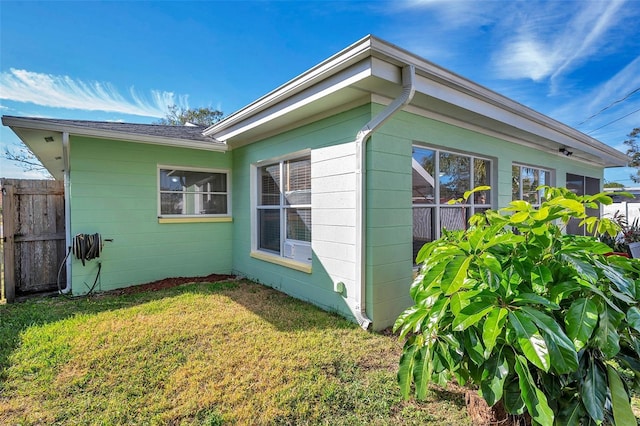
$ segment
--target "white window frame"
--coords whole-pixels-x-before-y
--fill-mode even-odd
[[[179,166],[173,165],[157,165],[157,171],[156,175],[157,179],[157,212],[158,218],[169,218],[173,219],[178,218],[213,218],[230,217],[232,205],[231,202],[231,172],[227,169],[217,169]],[[226,203],[227,211],[224,213],[210,214],[163,214],[161,210],[161,195],[164,193],[176,193],[176,191],[165,191],[161,190],[161,170],[172,170],[192,172],[199,172],[215,174],[224,174],[226,177],[226,188],[225,192],[205,192],[206,194],[217,195],[226,195]],[[186,197],[186,193],[183,193],[183,197]]]
[[[298,152],[257,162],[251,165],[250,177],[251,181],[251,236],[252,252],[261,255],[253,257],[258,257],[264,260],[271,258],[281,259],[287,261],[282,265],[289,266],[289,262],[299,263],[307,265],[311,265],[311,241],[305,241],[286,238],[287,226],[287,209],[308,209],[312,212],[312,204],[287,204],[284,191],[284,164],[288,161],[310,159],[310,150],[304,150]],[[259,247],[259,210],[279,210],[280,242],[279,252],[277,252]],[[261,168],[279,164],[280,186],[279,205],[261,205],[259,201],[261,188],[260,173]],[[298,245],[305,252],[309,253],[308,258],[303,259],[297,258],[293,258],[285,256],[285,244],[292,243]],[[312,189],[310,186],[309,190],[311,193]],[[310,272],[310,270],[305,270],[305,272]]]
[[[518,187],[519,191],[518,198],[519,200],[523,199],[523,191],[522,178],[523,180],[522,168],[526,168],[549,173],[549,182],[547,182],[543,185],[552,186],[555,181],[555,174],[554,170],[538,166],[523,163],[513,162],[512,165],[512,179],[513,177],[513,167],[520,167],[520,171]],[[540,201],[539,203],[532,203],[531,206],[538,208],[542,202],[543,198],[543,191],[540,189],[538,197]]]
[[[433,151],[435,154],[435,176],[429,176],[433,179],[434,195],[434,202],[431,204],[426,203],[412,204],[412,209],[419,208],[433,208],[434,240],[441,237],[441,208],[450,208],[454,207],[469,208],[470,212],[469,217],[476,213],[476,209],[489,209],[493,208],[495,195],[494,185],[491,184],[495,181],[496,160],[494,158],[482,156],[477,154],[446,149],[418,143],[413,143],[412,147]],[[483,204],[475,203],[475,201],[452,205],[445,202],[440,202],[440,153],[452,154],[467,157],[471,160],[470,183],[470,189],[476,188],[475,177],[473,171],[473,161],[478,160],[488,161],[490,163],[489,186],[491,186],[490,199]]]

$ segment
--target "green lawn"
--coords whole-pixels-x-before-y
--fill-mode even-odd
[[[241,282],[190,284],[171,289],[123,296],[108,295],[72,300],[61,298],[43,299],[12,305],[0,305],[0,424],[290,424],[294,425],[421,424],[468,425],[462,394],[454,390],[434,389],[425,403],[402,402],[395,377],[401,346],[396,337],[365,332],[350,322],[260,285]]]

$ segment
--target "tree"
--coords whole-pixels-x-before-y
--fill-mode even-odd
[[[470,384],[489,405],[512,415],[530,414],[533,425],[631,425],[636,423],[630,404],[630,393],[640,389],[640,265],[637,259],[609,255],[613,249],[593,237],[569,235],[563,230],[571,218],[581,220],[590,233],[616,235],[620,228],[610,219],[588,216],[588,209],[613,202],[606,193],[579,196],[564,188],[543,187],[546,199],[538,209],[523,200],[512,201],[506,208],[472,216],[467,230],[445,231],[441,238],[425,245],[416,256],[421,269],[409,291],[415,304],[400,315],[393,328],[405,341],[398,374],[402,394],[406,399],[412,392],[420,399],[426,398],[430,381],[441,386],[454,378],[461,385]],[[465,192],[462,202],[485,187]]]
[[[22,145],[11,148],[9,147],[5,147],[2,157],[10,161],[18,163],[24,171],[34,171],[42,173],[45,178],[52,178],[52,176],[28,147]]]
[[[638,137],[640,137],[640,127],[635,127],[628,136],[628,139],[623,142],[629,147],[626,153],[630,158],[629,167],[635,167],[636,169],[640,169],[640,146],[638,144]],[[636,173],[630,176],[633,182],[638,183],[640,182],[640,170],[637,170]]]
[[[624,185],[618,182],[605,182],[604,184],[604,188],[624,188]]]
[[[187,108],[187,109],[173,105],[168,108],[168,111],[165,117],[153,123],[154,124],[177,126],[181,126],[190,123],[207,127],[216,123],[223,118],[223,112],[209,108],[194,108],[196,109]]]

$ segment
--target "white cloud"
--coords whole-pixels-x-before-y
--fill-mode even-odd
[[[529,78],[535,81],[539,81],[552,73],[557,59],[550,54],[544,44],[532,39],[524,38],[508,45],[500,55],[500,73],[503,78],[520,78],[524,77]]]
[[[96,111],[114,112],[149,117],[164,117],[169,106],[175,104],[181,107],[188,107],[186,95],[176,96],[173,92],[159,91],[155,90],[151,92],[151,99],[149,100],[142,96],[132,87],[129,91],[129,99],[123,97],[114,86],[109,83],[95,82],[86,82],[68,77],[34,72],[12,68],[8,71],[0,72],[0,99],[34,104],[48,107]]]
[[[504,34],[503,48],[496,55],[496,69],[503,78],[527,78],[537,81],[547,78],[553,80],[574,69],[590,57],[597,54],[607,41],[605,34],[614,27],[624,16],[621,10],[625,0],[617,0],[606,2],[589,2],[537,4],[528,4],[518,3],[527,9],[512,15],[508,27],[503,28]],[[580,10],[571,10],[571,6],[578,6]]]
[[[493,23],[500,17],[499,10],[503,8],[502,3],[498,2],[456,1],[446,0],[409,0],[402,2],[392,2],[393,6],[398,9],[402,13],[406,13],[406,9],[434,11],[440,22],[440,25],[444,28],[456,28],[464,26],[479,26]]]

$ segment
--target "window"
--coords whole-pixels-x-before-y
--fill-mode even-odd
[[[577,195],[593,195],[600,192],[600,179],[567,173],[566,178],[566,188],[570,190]],[[582,235],[587,235],[586,230],[584,226],[579,226],[580,220],[576,219],[571,219],[567,225],[566,230],[567,234]],[[600,213],[599,209],[586,209],[587,216],[600,217]]]
[[[256,206],[257,249],[279,256],[307,263],[311,263],[311,162],[309,156],[270,163],[257,167],[257,186],[258,190]]]
[[[491,191],[482,191],[474,193],[472,197],[463,204],[449,205],[447,201],[463,197],[463,193],[479,186],[491,186],[492,161],[488,159],[468,155],[449,152],[418,146],[414,146],[412,160],[413,237],[413,249],[414,259],[421,247],[426,243],[440,237],[441,229],[455,230],[460,229],[465,229],[469,218],[474,214],[491,208]]]
[[[224,216],[229,215],[229,181],[227,172],[203,169],[174,168],[162,166],[159,169],[159,216],[164,217]]]
[[[522,165],[514,164],[512,167],[512,200],[524,200],[537,207],[543,202],[543,191],[535,189],[542,185],[551,185],[551,172],[548,170]]]

